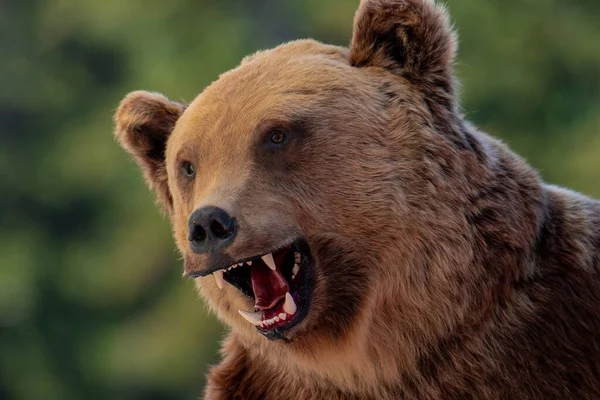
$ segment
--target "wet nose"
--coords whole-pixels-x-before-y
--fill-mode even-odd
[[[189,224],[189,241],[192,250],[197,253],[204,253],[218,250],[233,242],[237,232],[237,224],[235,218],[233,218],[224,210],[218,207],[212,206],[205,206],[194,211],[190,217]]]

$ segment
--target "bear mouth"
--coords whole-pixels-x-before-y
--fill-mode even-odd
[[[250,323],[254,325],[260,333],[271,339],[283,338],[282,334],[298,324],[306,317],[310,301],[310,284],[313,268],[313,259],[307,242],[300,238],[291,244],[269,253],[258,255],[238,261],[223,269],[212,272],[218,285],[221,289],[226,282],[237,288],[240,292],[254,301],[254,311],[238,310],[241,316]]]

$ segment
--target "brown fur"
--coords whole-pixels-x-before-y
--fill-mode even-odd
[[[452,65],[456,44],[445,10],[427,0],[364,0],[357,11],[350,50],[308,40],[288,43],[246,58],[238,68],[224,74],[185,108],[158,95],[135,91],[124,99],[116,115],[116,134],[125,149],[136,157],[149,183],[170,215],[176,242],[183,255],[187,275],[208,270],[213,263],[254,255],[301,234],[308,240],[316,262],[313,295],[308,317],[279,341],[268,341],[235,312],[253,306],[234,286],[218,290],[211,276],[197,279],[198,288],[221,319],[232,328],[222,348],[223,361],[209,372],[206,399],[535,399],[600,399],[600,203],[575,193],[544,184],[527,164],[503,145],[465,122],[457,109]],[[234,243],[219,255],[194,255],[187,246],[187,221],[192,211],[203,205],[218,205],[240,220],[240,232]],[[260,147],[261,138],[274,128],[294,133],[285,151],[269,152]],[[193,182],[184,181],[179,170],[182,161],[192,161],[199,172]]]

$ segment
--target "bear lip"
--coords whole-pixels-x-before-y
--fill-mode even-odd
[[[216,254],[209,262],[208,268],[204,269],[196,269],[192,271],[185,272],[184,276],[195,279],[205,277],[220,271],[224,272],[236,268],[245,264],[248,266],[266,256],[274,253],[282,249],[292,246],[299,241],[304,241],[303,239],[297,238],[288,239],[288,240],[277,246],[272,248],[272,250],[252,256],[240,258],[234,261],[229,257],[223,254]]]

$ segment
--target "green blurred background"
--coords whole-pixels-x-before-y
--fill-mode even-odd
[[[120,99],[129,91],[143,89],[162,92],[173,99],[189,101],[222,72],[235,66],[244,55],[295,38],[311,37],[335,44],[347,45],[357,0],[159,1],[3,0],[0,6],[0,399],[192,399],[200,397],[208,365],[216,361],[218,341],[224,329],[210,314],[195,292],[191,281],[181,279],[181,263],[172,242],[168,220],[160,214],[136,167],[113,140],[111,116]],[[448,5],[462,41],[456,71],[462,82],[462,102],[468,117],[489,133],[500,137],[531,162],[547,181],[600,197],[600,1],[594,0],[449,0]]]

